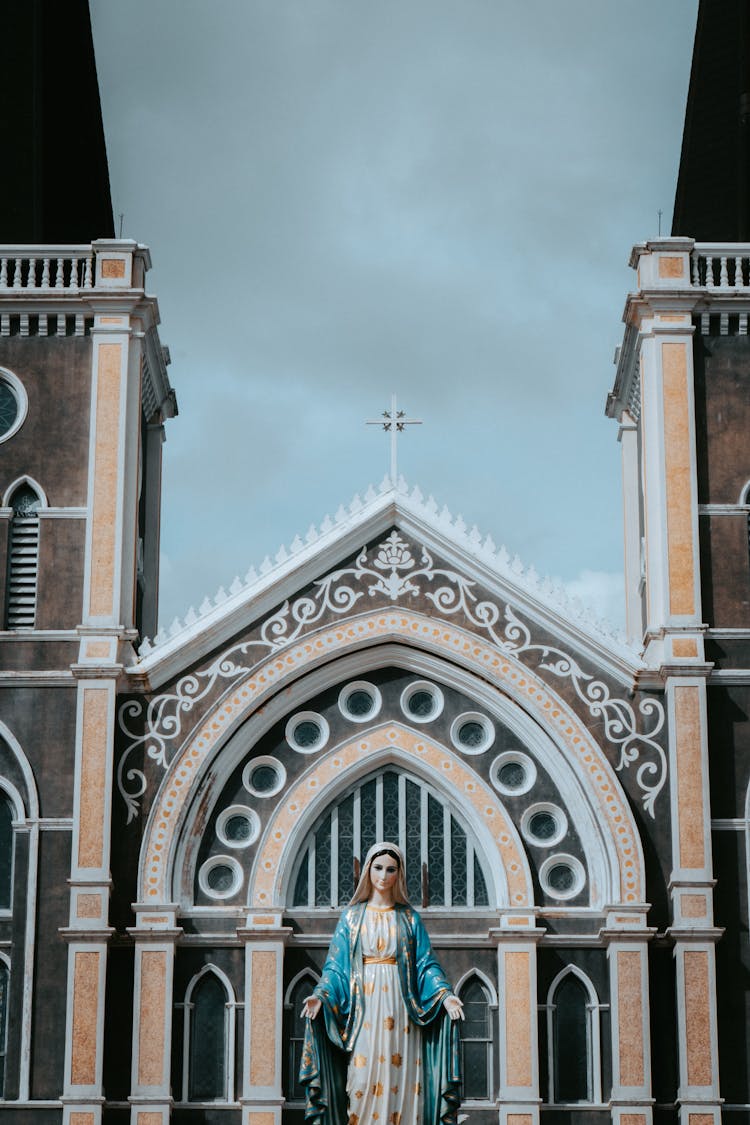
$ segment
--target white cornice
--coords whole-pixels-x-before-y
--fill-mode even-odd
[[[267,556],[257,572],[251,567],[244,579],[235,578],[228,591],[221,587],[213,600],[205,598],[198,611],[191,607],[183,620],[177,618],[152,641],[144,639],[137,662],[125,669],[127,674],[152,688],[167,681],[291,597],[362,546],[394,525],[439,553],[445,559],[502,598],[518,606],[541,627],[587,653],[599,667],[607,668],[618,680],[629,683],[643,665],[637,653],[629,647],[623,637],[576,600],[570,598],[561,584],[539,576],[533,566],[526,569],[517,556],[511,557],[505,547],[497,548],[490,536],[483,536],[476,527],[467,528],[461,516],[453,517],[446,507],[440,508],[431,496],[426,501],[418,488],[409,489],[402,477],[395,488],[387,476],[377,491],[370,485],[363,500],[357,494],[347,508],[340,507],[333,519],[326,517],[318,529],[311,525],[304,538],[296,536],[288,548],[282,545],[273,562]]]

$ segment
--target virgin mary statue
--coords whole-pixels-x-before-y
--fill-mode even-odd
[[[370,849],[351,903],[342,914],[333,937],[319,983],[304,1004],[303,1013],[307,1020],[300,1075],[307,1094],[305,1120],[309,1125],[455,1125],[460,1096],[460,1045],[457,1022],[464,1013],[433,953],[425,927],[407,899],[404,855],[396,844],[381,841]]]

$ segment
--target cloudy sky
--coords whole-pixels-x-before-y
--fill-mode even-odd
[[[545,573],[561,578],[614,621],[621,618],[622,527],[617,426],[603,415],[625,297],[633,281],[627,255],[636,242],[670,228],[698,0],[165,0],[91,1],[115,212],[124,213],[123,233],[152,247],[151,289],[159,299],[181,416],[168,424],[164,477],[162,623],[186,610],[384,476],[388,439],[364,421],[388,407],[392,390],[410,414],[424,420],[400,442],[399,467],[407,479]]]

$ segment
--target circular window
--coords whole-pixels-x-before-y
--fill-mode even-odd
[[[216,900],[228,899],[237,893],[241,887],[243,875],[241,867],[237,860],[230,856],[222,855],[216,855],[205,861],[200,869],[198,879],[201,890],[208,896]]]
[[[356,681],[346,686],[340,693],[338,703],[340,710],[345,717],[355,722],[365,722],[375,717],[381,709],[382,699],[380,692],[374,685],[363,681]]]
[[[329,735],[329,725],[321,715],[311,712],[300,712],[289,720],[285,730],[286,738],[291,748],[301,753],[313,753],[321,749],[327,742]]]
[[[218,839],[226,846],[233,848],[244,848],[249,846],[257,840],[260,832],[260,819],[255,811],[243,805],[233,805],[222,811],[217,820],[216,831]]]
[[[583,888],[585,884],[585,872],[581,863],[573,856],[562,854],[557,854],[546,859],[540,869],[539,875],[542,888],[549,897],[559,900],[567,900],[576,896]]]
[[[452,724],[450,733],[453,744],[461,752],[471,754],[480,754],[486,751],[492,744],[495,738],[495,730],[493,725],[487,717],[479,713],[473,712],[467,712],[457,717]]]
[[[260,756],[248,762],[244,767],[242,776],[243,786],[254,796],[263,798],[273,796],[283,788],[286,780],[286,771],[281,762],[271,756]]]
[[[444,704],[443,694],[437,686],[426,681],[416,681],[408,686],[401,695],[401,707],[405,714],[414,722],[423,723],[432,721],[441,714]]]
[[[517,751],[507,751],[496,758],[491,767],[490,776],[492,783],[499,792],[508,796],[519,796],[529,791],[536,781],[536,768],[532,760],[526,755]]]
[[[5,369],[0,369],[0,442],[7,440],[20,428],[26,416],[28,400],[22,384],[17,378]]]
[[[521,822],[521,830],[527,841],[535,846],[544,847],[550,847],[560,843],[567,831],[567,818],[563,810],[551,804],[540,804],[531,805],[523,815]]]

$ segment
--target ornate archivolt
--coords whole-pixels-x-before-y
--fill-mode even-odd
[[[323,627],[261,663],[253,672],[237,678],[229,692],[211,709],[165,767],[166,773],[150,816],[141,856],[140,901],[158,903],[170,901],[172,866],[181,828],[199,778],[237,727],[272,694],[296,680],[305,671],[354,649],[392,639],[436,653],[451,663],[466,666],[516,701],[551,736],[579,777],[602,830],[611,870],[617,873],[613,888],[622,903],[643,902],[645,882],[639,839],[629,807],[611,765],[577,714],[533,671],[518,660],[518,652],[533,648],[527,629],[514,615],[509,627],[516,639],[504,649],[452,624],[411,611],[394,608],[353,617],[341,624]],[[610,702],[606,685],[593,683],[591,708],[603,709]],[[573,676],[562,664],[563,654],[558,654],[555,675]]]
[[[266,829],[251,876],[249,902],[250,907],[283,909],[286,901],[285,884],[291,866],[287,860],[298,855],[298,848],[318,811],[334,800],[337,789],[388,760],[395,760],[437,784],[458,806],[467,817],[487,854],[498,900],[512,906],[534,906],[534,893],[529,866],[515,828],[491,789],[455,754],[424,735],[398,723],[387,723],[321,756],[285,796]]]
[[[464,659],[472,644],[462,639],[468,635],[485,642],[494,655],[532,666],[542,680],[568,682],[592,721],[602,722],[605,739],[619,751],[617,771],[637,766],[636,777],[644,808],[653,818],[655,802],[667,779],[667,760],[658,739],[666,716],[661,702],[653,697],[642,698],[636,706],[626,699],[613,696],[607,684],[584,671],[574,658],[557,646],[533,640],[530,628],[510,605],[478,597],[476,583],[457,571],[437,566],[425,546],[407,543],[395,529],[372,549],[363,548],[353,565],[335,570],[316,582],[312,591],[286,602],[247,638],[230,646],[206,667],[183,676],[171,691],[157,695],[147,703],[134,698],[120,705],[118,723],[128,742],[117,763],[117,785],[131,821],[137,814],[148,783],[144,771],[132,764],[132,755],[141,748],[168,773],[176,747],[184,738],[188,717],[202,704],[223,713],[209,702],[224,688],[223,706],[246,705],[248,685],[253,682],[252,694],[255,699],[279,682],[285,669],[297,670],[302,664],[324,659],[350,644],[365,644],[389,634],[449,651],[452,660]],[[430,604],[429,616],[411,613],[411,618],[427,624],[402,625],[398,604],[414,604],[417,597]],[[384,603],[388,612],[351,617],[364,599]],[[347,618],[338,628],[323,629],[321,622]],[[463,630],[450,627],[453,620],[463,625]]]

